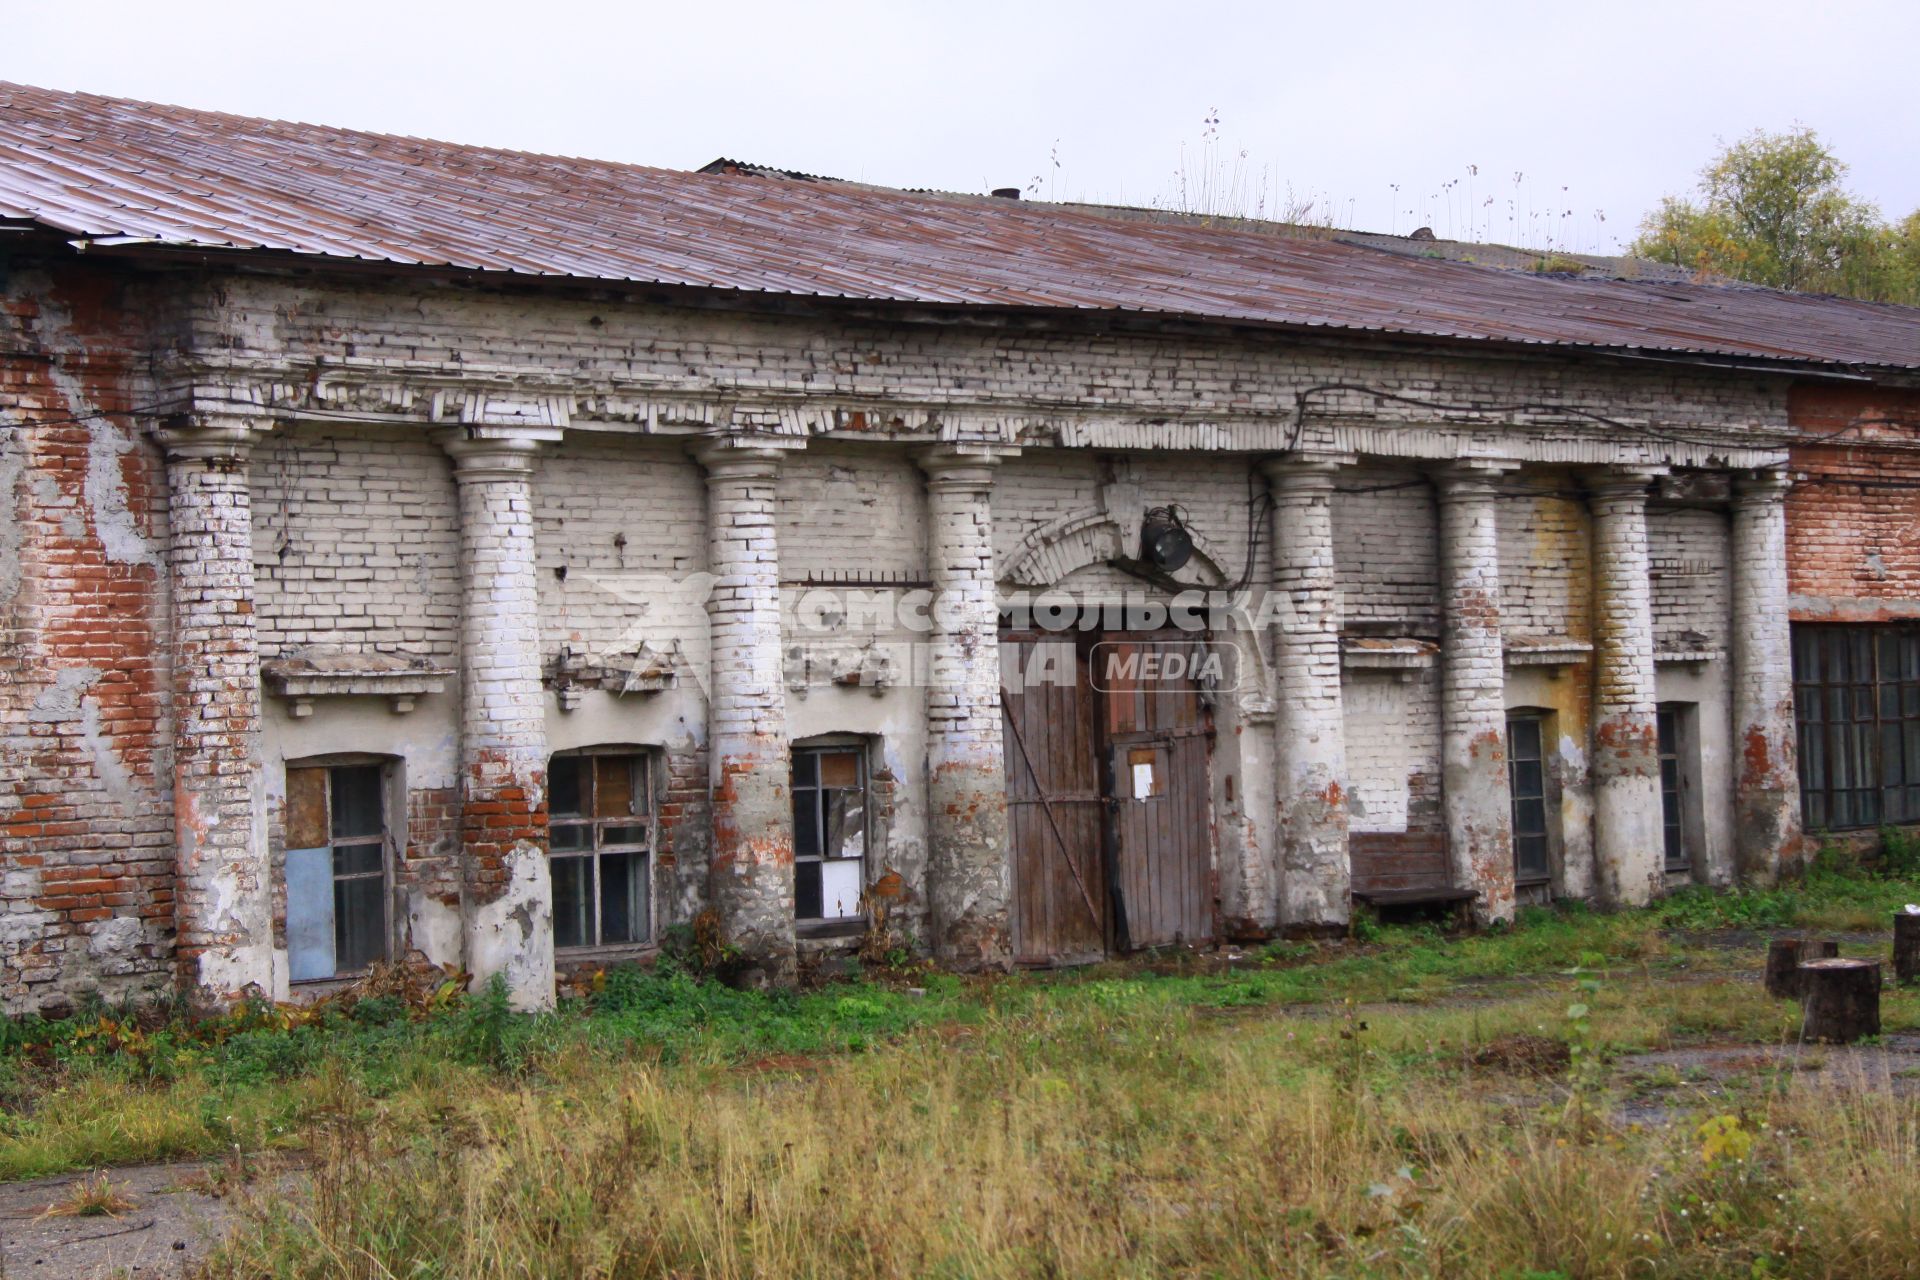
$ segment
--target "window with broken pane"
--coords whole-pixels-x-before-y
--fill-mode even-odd
[[[650,940],[650,869],[655,827],[651,762],[646,752],[591,751],[556,754],[549,762],[549,832],[554,903],[555,948],[584,948],[640,944]]]
[[[286,917],[290,978],[295,981],[320,980],[359,972],[388,956],[388,836],[386,815],[387,767],[378,763],[288,768],[286,778]]]
[[[793,750],[793,787],[795,858],[795,915],[800,920],[845,919],[860,915],[860,895],[864,885],[867,836],[867,776],[864,752],[857,746],[797,747]]]

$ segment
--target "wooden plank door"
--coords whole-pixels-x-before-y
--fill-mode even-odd
[[[1013,900],[1013,936],[1016,962],[1023,964],[1075,963],[1105,957],[1111,941],[1110,889],[1102,854],[1102,805],[1095,701],[1087,677],[1087,656],[1072,636],[1044,633],[1005,633],[1001,640],[1004,728]]]
[[[1190,663],[1204,641],[1176,636],[1110,636],[1093,650],[1094,682],[1102,690],[1112,816],[1118,935],[1129,949],[1210,941],[1215,935],[1216,905],[1209,771],[1211,718],[1198,683],[1189,677],[1167,678],[1164,664],[1177,653]],[[1161,671],[1142,665],[1151,657]]]

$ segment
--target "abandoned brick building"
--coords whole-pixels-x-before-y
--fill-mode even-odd
[[[0,605],[0,990],[6,1010],[59,1009],[84,989],[300,996],[389,957],[501,975],[524,1008],[553,999],[557,972],[639,956],[707,909],[745,968],[775,982],[879,916],[952,966],[1058,962],[1146,946],[1341,928],[1355,899],[1459,893],[1483,922],[1552,896],[1636,905],[1674,885],[1772,877],[1812,830],[1912,819],[1920,805],[1920,324],[1901,309],[1703,284],[1519,272],[1272,229],[861,187],[751,172],[684,173],[539,157],[0,85]]]

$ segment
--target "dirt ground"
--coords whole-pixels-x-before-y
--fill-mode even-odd
[[[224,1231],[230,1203],[221,1191],[223,1170],[219,1165],[180,1163],[119,1167],[106,1172],[109,1183],[133,1205],[114,1216],[42,1217],[48,1207],[68,1196],[77,1181],[98,1175],[72,1174],[27,1182],[0,1184],[0,1280],[169,1280],[187,1275],[192,1264],[206,1254]]]

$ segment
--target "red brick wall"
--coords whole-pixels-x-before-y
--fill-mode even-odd
[[[163,987],[169,974],[173,933],[173,836],[167,777],[169,682],[164,645],[165,474],[158,452],[139,436],[127,412],[140,400],[145,307],[109,275],[70,265],[49,272],[13,261],[0,277],[0,454],[4,531],[0,536],[0,785],[0,1006],[60,1012],[79,991],[96,988],[109,996]]]
[[[1788,499],[1789,578],[1794,620],[1870,621],[1920,616],[1920,391],[1809,385],[1794,388],[1789,399],[1790,422],[1807,440],[1791,451],[1796,483]]]

